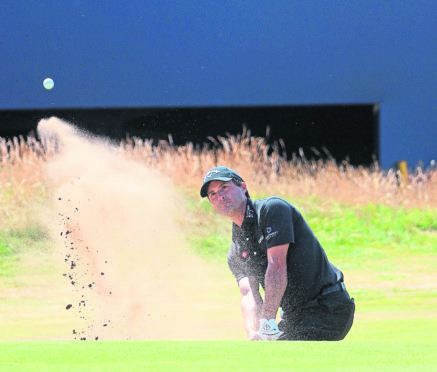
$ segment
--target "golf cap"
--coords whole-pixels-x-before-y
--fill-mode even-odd
[[[227,167],[223,166],[219,166],[210,169],[206,174],[200,192],[201,197],[203,198],[207,196],[208,186],[211,181],[222,181],[227,182],[235,179],[241,182],[245,181],[240,177],[236,171]]]

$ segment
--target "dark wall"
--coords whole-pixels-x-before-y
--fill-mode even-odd
[[[270,127],[269,136],[266,140],[271,144],[280,139],[284,140],[288,156],[302,148],[308,158],[326,157],[325,148],[338,161],[348,159],[353,164],[368,165],[379,158],[378,129],[378,113],[375,105],[336,105],[326,106],[212,107],[195,108],[91,109],[13,110],[0,111],[0,136],[6,137],[35,131],[39,119],[55,116],[66,120],[95,134],[118,140],[125,139],[127,135],[158,140],[167,140],[170,133],[175,144],[179,146],[191,141],[196,144],[211,143],[206,137],[242,133],[243,127],[248,128],[253,136],[266,137],[267,127]]]

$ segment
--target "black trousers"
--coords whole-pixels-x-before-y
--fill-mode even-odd
[[[342,290],[319,296],[306,306],[284,314],[284,318],[278,324],[279,329],[284,332],[279,340],[295,340],[318,341],[338,341],[343,339],[352,327],[355,310],[355,303],[346,290]]]

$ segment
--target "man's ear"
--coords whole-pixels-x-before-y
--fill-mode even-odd
[[[241,186],[241,188],[243,192],[243,194],[245,194],[247,190],[247,187],[245,182],[242,182],[240,188]]]

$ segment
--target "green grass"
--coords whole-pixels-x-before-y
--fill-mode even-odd
[[[197,197],[194,199],[189,197],[185,201],[185,211],[184,218],[180,221],[182,225],[186,230],[191,232],[187,237],[190,247],[198,254],[211,261],[223,261],[230,246],[231,232],[231,223],[215,212],[207,200],[203,199],[199,202]]]
[[[39,226],[32,226],[25,229],[4,230],[0,230],[0,278],[10,278],[17,274],[19,266],[18,264],[23,255],[32,254],[38,255],[42,252],[46,252],[50,246],[45,229]]]
[[[356,299],[357,311],[354,325],[346,340],[339,342],[296,342],[268,343],[237,341],[66,341],[0,342],[0,371],[176,371],[398,371],[437,371],[437,290],[432,281],[437,277],[437,210],[409,210],[369,205],[362,208],[312,200],[298,200],[292,203],[299,208],[326,250],[330,259],[343,270],[363,277],[362,283],[372,282],[376,285],[357,285],[349,290]],[[190,232],[189,241],[194,250],[208,260],[221,262],[225,271],[225,258],[230,242],[230,222],[215,213],[207,201],[192,198],[185,202],[187,213],[181,222]],[[49,251],[50,245],[42,228],[0,232],[0,298],[2,285],[20,285],[22,275],[30,275],[22,267],[23,257]],[[44,332],[50,323],[62,323],[63,319],[34,319],[30,316],[20,324],[2,325],[0,320],[0,332],[26,332],[33,325],[35,332]],[[43,306],[38,298],[31,300],[9,299],[9,309],[21,307],[31,310],[35,306]],[[413,281],[420,275],[419,286]],[[47,338],[52,335],[48,329]]]
[[[339,255],[347,254],[352,257],[363,258],[381,258],[391,256],[396,250],[396,254],[437,254],[437,210],[415,210],[397,209],[379,205],[379,206],[370,205],[360,208],[333,204],[322,210],[313,205],[305,209],[306,218],[321,241],[326,242],[326,246],[330,247],[333,253]]]
[[[426,371],[437,370],[437,320],[435,316],[437,307],[437,291],[433,281],[437,272],[437,211],[433,209],[406,209],[371,205],[359,207],[311,199],[291,201],[303,214],[327,252],[329,258],[343,270],[349,273],[360,273],[363,277],[363,283],[372,282],[375,286],[367,285],[350,288],[350,292],[356,298],[357,314],[353,328],[345,341],[340,344],[320,343],[295,343],[288,347],[285,353],[281,347],[272,346],[272,358],[265,357],[263,350],[247,351],[254,358],[254,364],[244,370],[254,370],[266,368],[260,358],[266,358],[276,365],[274,370],[280,370],[288,361],[288,370],[314,370],[369,371],[379,370],[390,371]],[[190,241],[197,251],[210,260],[223,260],[228,249],[231,234],[229,221],[217,215],[205,199],[198,208],[190,207],[195,210],[196,232]],[[414,280],[419,274],[424,278],[417,288]],[[275,361],[279,361],[277,368]]]
[[[156,342],[27,342],[0,344],[0,371],[169,371],[303,371],[432,371],[437,361],[435,344],[412,339],[407,342],[361,341],[332,343],[324,342],[292,342],[274,343],[252,342],[230,342],[218,341],[210,342],[178,341]]]
[[[43,248],[47,239],[47,233],[44,228],[37,226],[32,226],[25,229],[16,229],[12,230],[0,231],[0,256],[8,256],[20,253],[34,249],[39,250]]]
[[[359,207],[344,205],[337,203],[323,203],[318,200],[300,200],[294,201],[288,198],[303,214],[306,220],[327,252],[330,259],[349,270],[361,269],[363,264],[368,265],[370,270],[386,270],[388,262],[392,257],[421,256],[437,256],[437,210],[431,209],[427,210],[394,208],[378,205],[369,205],[365,207]],[[194,231],[189,238],[190,244],[194,250],[209,259],[216,260],[224,258],[230,245],[231,229],[231,223],[216,213],[205,198],[200,204],[192,201],[187,201],[187,208],[191,213],[186,220]]]

